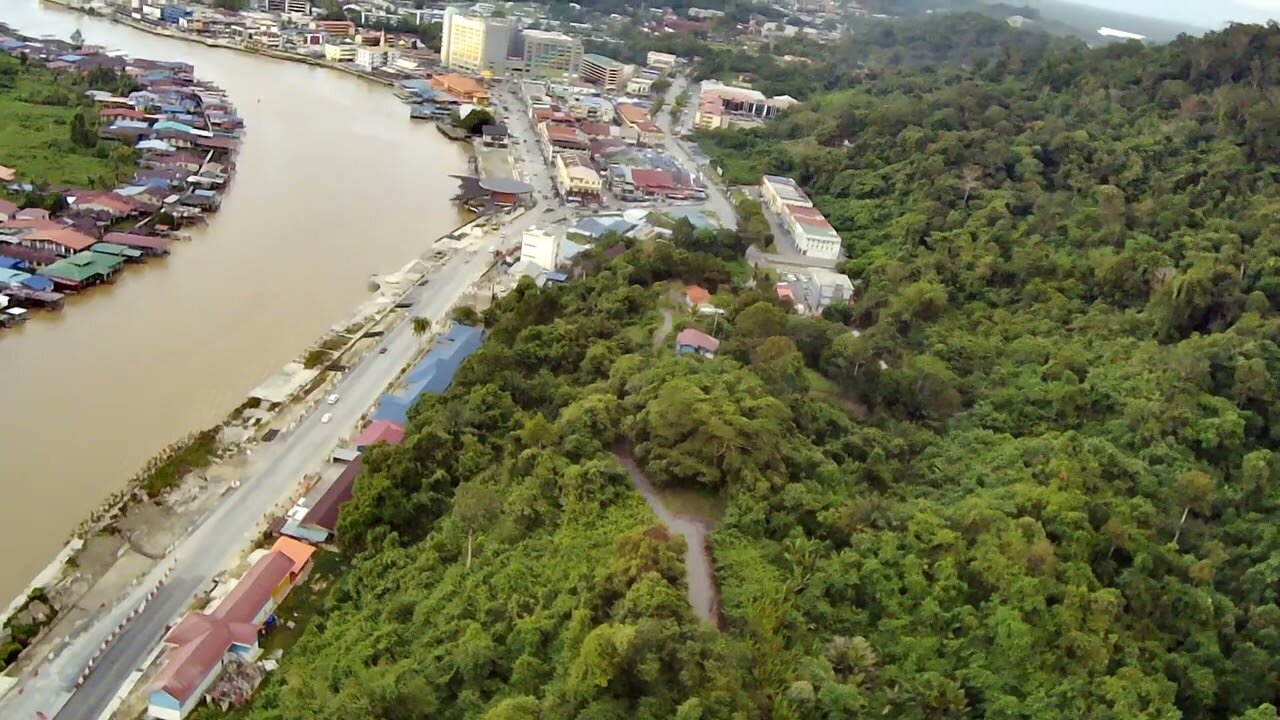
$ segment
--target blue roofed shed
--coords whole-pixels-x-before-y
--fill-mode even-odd
[[[26,265],[21,259],[8,257],[4,256],[0,256],[0,269],[15,270],[20,270]]]
[[[374,420],[388,420],[402,425],[406,423],[409,408],[424,394],[442,394],[449,388],[458,369],[465,359],[481,347],[485,331],[481,328],[458,324],[454,324],[446,335],[438,340],[422,360],[410,370],[401,384],[396,390],[383,396],[372,416]]]

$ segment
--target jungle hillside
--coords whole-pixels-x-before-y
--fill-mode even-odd
[[[678,232],[671,243],[626,243],[623,255],[589,252],[570,283],[539,289],[526,281],[482,315],[488,338],[446,393],[414,408],[404,444],[371,448],[337,534],[346,570],[244,717],[260,720],[382,719],[589,720],[903,719],[1098,720],[1264,720],[1280,705],[1280,166],[1280,27],[1242,26],[1157,47],[1128,43],[1093,50],[1062,40],[1006,43],[1002,22],[968,18],[964,37],[991,39],[976,52],[951,53],[944,18],[925,21],[935,34],[934,60],[869,64],[834,56],[814,63],[805,102],[763,129],[713,132],[700,139],[730,183],[755,184],[763,172],[794,176],[843,235],[859,302],[802,318],[775,297],[770,276],[742,267],[732,234]],[[683,540],[665,530],[630,483],[618,457],[628,453],[658,487],[700,493],[724,505],[708,545],[720,594],[720,623],[700,622],[687,601]],[[722,339],[715,359],[674,354],[669,333],[692,325]],[[690,282],[709,288],[724,317],[692,315],[671,298]]]

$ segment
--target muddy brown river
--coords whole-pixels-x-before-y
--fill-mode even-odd
[[[427,125],[409,121],[406,107],[387,88],[339,72],[161,37],[30,0],[0,0],[0,20],[28,35],[68,38],[78,28],[88,42],[142,57],[193,62],[198,77],[221,85],[247,123],[234,179],[217,216],[188,243],[175,243],[171,256],[128,268],[115,283],[71,299],[61,313],[39,313],[22,328],[0,332],[0,547],[8,548],[0,568],[0,605],[10,599],[47,563],[82,519],[128,480],[150,456],[190,431],[217,423],[253,388],[367,298],[369,275],[395,271],[461,220],[449,200],[455,186],[448,174],[466,170],[465,152]]]

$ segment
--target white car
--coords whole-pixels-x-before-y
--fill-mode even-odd
[[[320,419],[321,423],[329,423],[332,418],[332,413],[324,413]]]
[[[327,404],[332,405],[336,404],[339,399],[339,394],[332,394],[327,397]]]

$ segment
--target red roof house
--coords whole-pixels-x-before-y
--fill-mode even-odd
[[[685,295],[686,303],[690,306],[696,308],[709,302],[711,297],[710,291],[698,285],[688,285],[685,290]]]
[[[713,337],[694,328],[687,328],[677,333],[676,344],[676,350],[680,353],[694,353],[708,357],[712,357],[719,347],[719,341]]]
[[[366,427],[356,441],[357,450],[362,451],[369,446],[379,442],[386,442],[391,445],[397,445],[403,440],[405,432],[403,426],[388,420],[375,420]]]
[[[0,165],[0,181],[7,182],[12,182],[16,177],[16,170],[2,165]]]
[[[20,208],[17,204],[7,200],[0,199],[0,222],[9,220],[12,217],[18,212]]]
[[[246,656],[257,650],[259,631],[291,587],[295,560],[285,553],[272,550],[259,559],[242,577],[212,613],[190,613],[165,637],[164,644],[171,648],[152,684],[149,699],[149,712],[151,717],[183,717],[198,704],[205,691],[219,676],[227,653]]]

